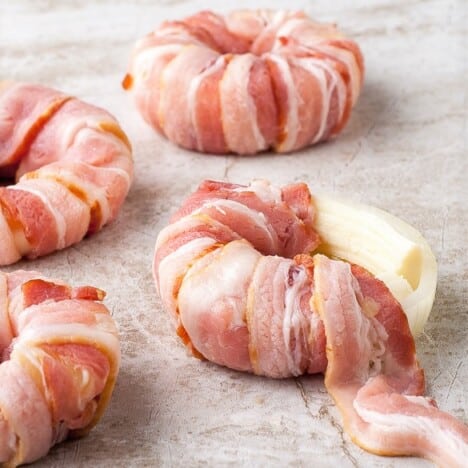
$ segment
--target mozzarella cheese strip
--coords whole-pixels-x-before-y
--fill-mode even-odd
[[[137,42],[123,84],[124,88],[132,92],[138,109],[149,125],[183,148],[211,153],[251,154],[270,149],[280,152],[289,152],[327,139],[337,134],[344,126],[359,95],[363,80],[364,68],[362,54],[354,42],[343,37],[335,26],[316,23],[302,12],[258,10],[237,10],[223,17],[207,10],[178,21],[165,22],[156,30]]]
[[[10,274],[0,273],[0,385],[0,464],[8,468],[35,461],[47,454],[50,448],[68,437],[85,436],[99,420],[109,402],[118,373],[120,361],[120,349],[117,328],[106,307],[100,302],[104,296],[103,291],[90,287],[73,288],[60,281],[49,279],[35,272],[18,271]]]
[[[19,83],[4,83],[0,88],[0,112],[4,118],[0,123],[0,131],[3,137],[0,147],[0,175],[12,176],[16,172],[17,184],[0,188],[0,266],[17,262],[21,257],[34,258],[70,246],[115,219],[131,185],[133,174],[133,165],[130,144],[114,118],[105,111],[54,90],[39,85]]]
[[[317,210],[316,228],[322,240],[319,251],[323,253],[364,267],[387,285],[395,298],[399,301],[408,318],[411,330],[415,336],[421,333],[430,313],[434,299],[437,281],[437,264],[429,244],[418,231],[403,221],[382,210],[372,207],[334,198],[324,195],[314,197]]]
[[[255,181],[246,186],[206,180],[183,204],[157,238],[153,267],[154,279],[163,304],[175,317],[178,334],[194,355],[234,369],[277,378],[320,372],[325,373],[325,383],[343,415],[344,427],[356,443],[366,450],[382,455],[414,455],[430,459],[443,466],[460,464],[466,458],[468,430],[461,422],[437,409],[433,401],[424,397],[424,374],[417,361],[413,333],[421,331],[430,311],[435,291],[436,263],[428,244],[414,228],[382,211],[321,196],[312,198],[306,185],[298,184],[277,188],[265,181]]]

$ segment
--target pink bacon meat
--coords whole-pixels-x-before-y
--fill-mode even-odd
[[[253,154],[270,148],[278,152],[290,152],[332,137],[344,127],[358,98],[363,80],[364,68],[363,57],[356,43],[344,37],[334,26],[317,23],[301,12],[261,10],[238,10],[224,17],[209,11],[203,11],[180,21],[167,21],[136,44],[123,85],[125,89],[132,91],[138,108],[144,119],[159,132],[181,147],[208,153],[224,153]]]
[[[361,267],[313,253],[321,242],[314,230],[315,211],[311,194],[305,184],[294,184],[279,189],[264,181],[255,181],[246,186],[206,180],[183,204],[157,238],[153,270],[157,289],[165,306],[176,319],[178,333],[194,355],[234,369],[277,378],[320,372],[325,373],[325,384],[343,415],[344,425],[354,442],[369,451],[383,455],[413,455],[427,458],[444,466],[462,466],[468,456],[468,430],[465,425],[438,409],[432,399],[424,397],[424,374],[416,359],[415,346],[405,314],[386,286]]]
[[[105,111],[59,92],[39,85],[16,83],[0,83],[0,177],[11,177],[16,174],[17,184],[0,188],[0,266],[17,262],[21,257],[34,258],[69,246],[79,241],[86,235],[97,231],[115,218],[128,192],[133,176],[133,166],[130,143],[114,118]]]
[[[109,402],[117,376],[120,362],[120,350],[116,327],[106,307],[101,302],[105,292],[92,287],[71,287],[62,282],[46,278],[35,272],[17,271],[10,274],[0,272],[0,465],[10,467],[32,462],[47,454],[51,447],[67,438],[86,435],[98,421]]]

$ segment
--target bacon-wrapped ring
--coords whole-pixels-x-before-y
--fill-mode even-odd
[[[120,360],[120,349],[116,326],[106,307],[100,302],[104,297],[104,292],[93,287],[72,287],[63,282],[47,278],[36,272],[17,271],[11,274],[0,273],[0,465],[10,467],[32,462],[47,454],[51,447],[67,438],[86,435],[101,417],[110,399],[118,373]]]
[[[432,305],[436,283],[436,263],[428,244],[415,230],[403,222],[379,210],[320,197],[313,199],[305,183],[277,188],[265,181],[256,181],[246,186],[206,180],[185,202],[158,236],[153,268],[156,285],[164,305],[176,318],[178,333],[195,355],[234,369],[277,378],[324,372],[326,386],[342,413],[345,427],[355,442],[368,451],[386,455],[414,455],[428,458],[443,466],[463,466],[468,456],[468,428],[453,417],[439,410],[432,399],[424,397],[424,374],[418,363],[410,324],[415,332],[421,331]]]
[[[356,43],[342,35],[334,25],[316,23],[302,12],[262,10],[240,10],[224,16],[204,11],[179,21],[168,21],[139,41],[135,47],[123,86],[132,91],[138,108],[144,119],[155,129],[181,147],[208,153],[224,153],[253,154],[270,148],[281,153],[292,151],[327,139],[341,131],[348,120],[361,89],[364,71],[363,57]]]
[[[130,143],[117,122],[108,112],[52,89],[32,84],[0,82],[0,177],[11,177],[16,174],[17,184],[0,187],[0,266],[17,262],[21,257],[34,258],[71,245],[81,240],[85,235],[94,233],[115,218],[128,192],[133,176],[133,164]]]

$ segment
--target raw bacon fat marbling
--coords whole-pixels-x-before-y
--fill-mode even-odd
[[[346,38],[332,25],[317,23],[301,12],[258,10],[254,11],[241,10],[222,16],[206,10],[180,21],[169,21],[137,42],[123,85],[133,93],[137,106],[144,119],[158,131],[180,146],[201,152],[251,154],[271,148],[278,152],[289,152],[327,139],[336,134],[343,128],[358,97],[363,81],[364,68],[362,55],[356,43]]]
[[[0,272],[0,466],[11,467],[32,462],[45,455],[53,445],[69,437],[78,437],[87,434],[98,421],[106,407],[111,396],[119,368],[120,352],[116,326],[107,309],[101,302],[105,292],[92,287],[72,287],[63,282],[47,278],[36,272],[26,271],[17,271],[9,274]]]
[[[133,165],[130,144],[114,117],[105,111],[55,90],[34,84],[0,82],[0,177],[12,177],[16,174],[17,184],[0,187],[0,266],[17,262],[21,257],[34,258],[71,245],[79,241],[86,235],[95,232],[114,219],[129,190],[133,175]]]
[[[361,267],[313,253],[321,242],[314,230],[315,207],[307,185],[299,183],[278,188],[265,181],[255,181],[247,186],[206,180],[183,204],[157,238],[153,269],[157,289],[164,305],[175,317],[178,334],[195,355],[234,369],[277,378],[320,372],[325,373],[325,384],[342,414],[344,425],[352,440],[368,451],[383,455],[413,455],[427,458],[443,466],[463,466],[468,456],[468,431],[466,426],[438,408],[433,400],[424,396],[424,374],[417,361],[414,341],[404,311],[385,285]]]

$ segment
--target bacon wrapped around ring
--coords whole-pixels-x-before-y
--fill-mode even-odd
[[[246,186],[206,180],[184,203],[157,238],[153,269],[157,288],[164,305],[175,316],[178,333],[195,355],[234,369],[276,378],[281,378],[311,373],[324,373],[326,386],[342,414],[344,427],[354,442],[370,452],[383,455],[413,455],[427,458],[443,466],[464,466],[468,457],[468,427],[438,408],[433,400],[424,396],[424,374],[418,363],[410,323],[416,331],[427,318],[435,292],[436,267],[433,255],[424,239],[405,223],[379,211],[312,197],[305,183],[277,188],[265,181],[256,181]],[[337,213],[341,213],[341,223],[348,226],[347,231],[334,222]],[[357,264],[358,259],[374,270],[370,272]],[[336,239],[336,232],[341,232],[345,239]],[[357,212],[360,218],[349,222]]]
[[[52,89],[33,84],[0,82],[0,178],[17,176],[17,184],[0,187],[0,266],[17,262],[22,257],[35,258],[69,246],[100,229],[115,218],[128,192],[133,176],[133,164],[130,143],[113,116],[104,110]]]
[[[18,271],[0,274],[0,466],[12,467],[32,462],[47,454],[51,447],[69,437],[79,437],[87,434],[101,417],[110,399],[118,373],[120,360],[120,347],[116,326],[108,310],[101,302],[105,295],[103,291],[90,286],[72,287],[61,281],[47,278],[36,272],[26,271]]]
[[[123,84],[124,88],[132,92],[138,109],[147,123],[179,146],[201,152],[251,154],[270,149],[281,153],[290,152],[327,139],[339,133],[347,122],[362,87],[364,70],[363,57],[357,44],[340,33],[334,25],[317,23],[302,12],[263,10],[239,10],[223,16],[206,10],[179,21],[165,21],[160,27],[137,42]]]

